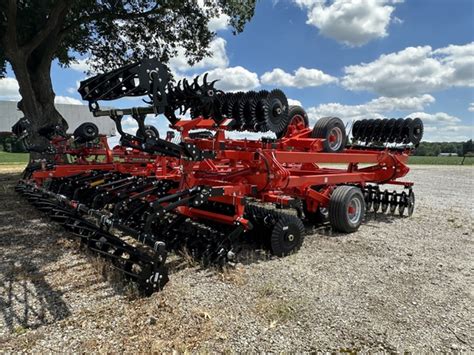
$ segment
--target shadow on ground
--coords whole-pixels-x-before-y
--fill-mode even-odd
[[[18,177],[18,174],[1,174],[0,179],[2,186],[0,193],[0,252],[1,256],[0,267],[0,312],[3,318],[3,325],[11,332],[20,332],[24,329],[33,328],[62,319],[70,315],[70,311],[66,303],[63,299],[63,293],[52,286],[48,280],[48,266],[52,266],[59,258],[62,252],[60,248],[50,247],[57,237],[53,236],[45,225],[41,222],[35,229],[34,224],[24,223],[24,216],[39,222],[39,214],[15,195],[12,189]]]

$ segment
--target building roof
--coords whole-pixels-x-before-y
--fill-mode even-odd
[[[68,123],[69,126],[68,133],[72,133],[79,125],[85,122],[94,122],[98,127],[100,133],[108,136],[112,136],[116,135],[116,130],[114,122],[109,117],[94,117],[86,105],[56,104],[55,105],[57,109]],[[11,132],[11,128],[23,115],[22,111],[17,110],[17,102],[13,101],[0,101],[0,133],[7,132]]]

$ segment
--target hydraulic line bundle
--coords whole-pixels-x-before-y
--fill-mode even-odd
[[[415,197],[411,182],[400,181],[409,171],[407,163],[410,152],[422,140],[423,124],[420,119],[381,119],[356,121],[352,127],[352,143],[348,138],[346,125],[337,117],[321,117],[311,128],[304,108],[289,105],[285,94],[281,90],[227,93],[215,88],[216,81],[209,81],[206,74],[202,79],[173,81],[167,67],[156,60],[148,59],[82,81],[79,90],[95,117],[106,116],[113,120],[121,137],[120,145],[110,149],[105,138],[91,122],[80,126],[71,137],[56,127],[47,127],[39,133],[48,138],[49,146],[33,148],[44,153],[44,159],[30,163],[16,188],[27,200],[80,238],[84,245],[106,258],[127,277],[135,281],[147,295],[163,287],[168,280],[166,265],[167,252],[185,250],[204,264],[223,265],[236,259],[243,241],[250,240],[266,247],[273,255],[284,256],[299,250],[304,240],[304,220],[314,224],[329,223],[335,232],[349,233],[358,230],[367,211],[397,213],[402,216],[410,216],[414,210]],[[101,109],[100,102],[131,96],[146,97],[146,106],[121,109]],[[162,138],[155,127],[146,124],[146,115],[163,115],[169,122],[171,130]],[[274,136],[258,139],[229,139],[227,133],[231,131],[266,132]],[[132,117],[139,125],[135,135],[124,132],[121,122],[126,115]],[[15,134],[27,141],[29,123],[22,119],[12,128]],[[402,190],[379,189],[382,184],[399,186]],[[322,167],[329,163],[338,167]],[[181,118],[188,112],[190,119]]]

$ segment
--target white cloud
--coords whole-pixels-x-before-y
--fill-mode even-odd
[[[18,100],[20,99],[19,88],[17,80],[14,78],[7,77],[5,78],[0,79],[0,99],[9,100]]]
[[[335,0],[331,2],[323,0],[294,0],[295,3],[308,11],[308,19],[306,23],[314,26],[318,28],[321,34],[332,39],[350,46],[361,46],[374,39],[386,37],[388,34],[387,30],[391,21],[397,22],[396,18],[392,18],[392,14],[395,9],[392,5],[403,1],[379,0],[355,0],[351,1],[343,0]]]
[[[432,125],[447,124],[454,124],[462,121],[458,117],[452,116],[446,113],[442,112],[431,114],[423,112],[414,112],[410,114],[405,117],[417,117],[423,120],[424,124],[428,126]]]
[[[474,139],[474,130],[473,126],[459,125],[447,125],[440,127],[433,125],[425,125],[424,129],[424,133],[423,140],[434,142],[443,142],[466,141],[470,139]]]
[[[474,102],[472,103],[470,103],[468,109],[468,111],[473,112],[474,112]]]
[[[218,12],[217,14],[212,4],[205,4],[205,0],[197,0],[198,5],[205,11],[208,12],[210,11],[215,13],[215,16],[211,18],[208,24],[208,26],[209,30],[215,32],[215,31],[224,30],[228,28],[229,26],[229,22],[230,18],[228,15]]]
[[[418,97],[398,98],[379,97],[364,104],[356,105],[346,105],[338,103],[334,103],[322,104],[316,107],[312,107],[307,110],[311,125],[321,117],[330,116],[340,117],[343,121],[347,123],[353,120],[365,119],[401,117],[421,118],[424,124],[425,130],[423,140],[432,141],[461,141],[473,138],[474,127],[470,126],[460,125],[461,119],[444,112],[431,113],[423,112],[424,108],[436,100],[430,95],[426,94]],[[410,114],[398,114],[404,111]]]
[[[302,104],[299,100],[288,98],[288,104],[294,106],[302,106]]]
[[[170,59],[169,64],[170,68],[174,71],[187,71],[191,69],[202,69],[219,68],[223,68],[228,66],[229,62],[226,52],[226,40],[222,38],[217,37],[210,43],[209,50],[212,55],[203,59],[199,62],[190,67],[183,48],[178,48],[176,56]]]
[[[57,104],[62,104],[79,105],[83,105],[83,102],[75,98],[70,97],[66,96],[56,96],[54,102]]]
[[[230,18],[227,14],[222,14],[217,17],[211,18],[208,25],[209,30],[214,32],[227,29],[229,26],[229,22]]]
[[[342,85],[346,88],[352,90],[366,90],[385,96],[400,97],[420,94],[453,87],[474,87],[474,42],[459,46],[451,45],[447,47],[434,50],[429,46],[417,47],[409,47],[399,52],[382,55],[373,62],[345,67],[345,75],[342,80]]]
[[[321,104],[316,107],[311,107],[307,110],[310,120],[313,122],[322,117],[329,116],[335,116],[339,117],[347,122],[351,120],[378,118],[387,117],[386,114],[396,111],[407,111],[422,110],[427,106],[436,100],[430,95],[426,94],[421,96],[404,98],[398,98],[380,97],[372,100],[364,104],[354,105],[346,105],[339,103],[333,103]]]
[[[208,81],[218,80],[215,85],[216,88],[221,90],[228,91],[236,91],[243,90],[241,91],[251,90],[257,88],[260,84],[257,74],[249,71],[243,67],[239,66],[234,67],[224,68],[218,68],[208,71]]]
[[[19,92],[19,86],[17,80],[14,78],[9,77],[0,79],[0,99],[6,100],[17,101],[21,99]],[[82,105],[83,103],[79,100],[71,97],[63,96],[55,96],[55,104],[65,104]]]
[[[281,86],[302,88],[307,87],[312,87],[337,82],[337,78],[331,76],[317,69],[308,69],[300,66],[294,73],[294,75],[290,74],[279,68],[274,69],[270,72],[264,73],[261,77],[262,84],[271,85],[277,85]]]

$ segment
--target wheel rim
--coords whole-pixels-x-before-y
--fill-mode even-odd
[[[350,223],[354,224],[358,223],[361,217],[362,211],[362,204],[360,199],[358,198],[354,198],[352,199],[351,199],[348,205],[347,212],[348,218]]]
[[[291,136],[294,132],[298,132],[302,130],[307,127],[304,117],[301,115],[297,114],[292,117],[290,122],[287,127],[285,132],[284,133],[285,136]]]
[[[305,120],[304,120],[303,116],[299,115],[294,115],[290,123],[290,125],[295,127],[295,128],[300,130],[306,128]]]
[[[328,143],[331,150],[335,151],[339,149],[342,145],[343,135],[342,131],[339,127],[335,127],[330,130],[328,137]]]

